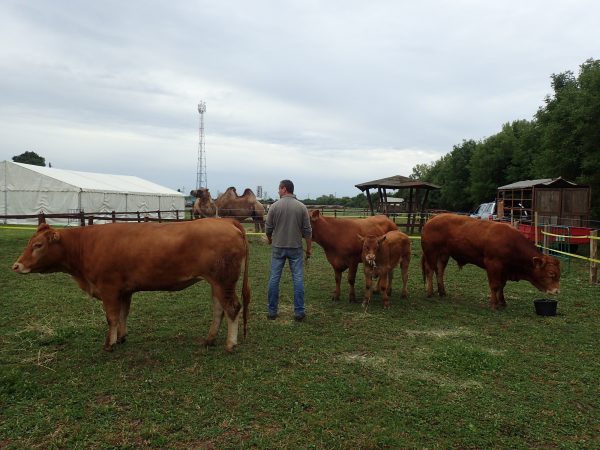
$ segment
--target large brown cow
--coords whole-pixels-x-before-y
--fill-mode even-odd
[[[407,283],[408,285],[408,270],[411,257],[411,245],[409,237],[400,231],[396,230],[388,232],[382,236],[359,236],[359,239],[363,242],[362,259],[365,277],[365,288],[363,306],[366,310],[370,302],[372,294],[372,282],[373,278],[380,278],[379,288],[382,293],[384,308],[390,308],[390,303],[389,297],[391,296],[393,277],[393,270],[400,263],[403,283],[403,287],[401,296],[404,298],[408,296]]]
[[[340,297],[340,288],[342,272],[348,269],[349,297],[350,302],[356,301],[354,284],[358,265],[361,261],[362,249],[363,245],[358,236],[381,235],[398,228],[394,222],[382,215],[375,216],[363,219],[341,219],[322,216],[318,210],[311,210],[310,216],[312,231],[312,239],[324,249],[328,261],[334,269],[336,286],[332,299],[337,301]]]
[[[503,290],[507,281],[527,280],[541,291],[551,294],[558,294],[560,285],[560,263],[555,257],[542,254],[533,243],[508,224],[479,220],[455,214],[440,214],[429,220],[423,228],[421,243],[423,251],[422,262],[423,275],[427,285],[427,296],[433,295],[433,274],[435,270],[439,295],[443,297],[446,293],[444,282],[444,272],[450,256],[456,260],[460,267],[470,263],[486,270],[490,289],[490,303],[492,308],[497,309],[506,307]]]
[[[212,287],[213,317],[205,344],[213,345],[224,314],[228,322],[226,349],[230,353],[237,343],[240,309],[243,309],[244,335],[246,334],[250,293],[248,278],[248,246],[243,227],[237,222],[226,219],[206,219],[202,220],[166,224],[150,223],[119,223],[68,229],[55,229],[42,223],[13,267],[18,274],[61,272],[69,273],[86,293],[102,301],[108,324],[108,332],[103,349],[110,352],[115,344],[124,342],[127,335],[127,323],[132,294],[139,291],[174,291],[184,289],[204,278]],[[242,288],[243,308],[238,301],[236,287],[243,263],[244,269]]]

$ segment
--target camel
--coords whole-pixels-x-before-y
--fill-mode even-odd
[[[196,199],[193,206],[192,214],[195,219],[209,217],[215,217],[217,214],[217,209],[215,204],[211,197],[210,191],[206,188],[200,188],[197,190],[192,190],[189,194],[197,198]]]
[[[264,222],[265,208],[257,199],[251,188],[246,188],[241,196],[237,195],[236,187],[230,187],[213,202],[208,189],[200,189],[190,193],[198,198],[194,205],[194,217],[232,217],[239,221],[243,221],[247,218],[251,218],[255,225],[255,231],[265,232],[265,227]],[[196,205],[198,205],[198,213],[196,216]]]

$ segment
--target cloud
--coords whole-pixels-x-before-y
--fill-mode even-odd
[[[7,1],[0,5],[0,71],[0,160],[32,149],[62,168],[133,174],[170,187],[190,189],[195,184],[198,143],[198,100],[206,101],[205,134],[208,181],[212,190],[260,185],[274,193],[280,178],[295,179],[298,193],[356,195],[355,183],[397,174],[409,175],[414,165],[434,161],[465,139],[480,139],[496,133],[506,121],[531,118],[550,90],[549,75],[576,68],[597,51],[599,5],[591,0],[488,3],[470,0],[406,2],[313,1],[274,3],[269,1],[173,2],[76,2],[35,0],[27,2]]]

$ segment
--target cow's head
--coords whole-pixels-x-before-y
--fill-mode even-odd
[[[363,243],[362,258],[364,262],[372,267],[376,267],[376,256],[379,248],[382,243],[386,238],[385,234],[382,236],[378,236],[370,235],[365,237],[357,234],[358,239]]]
[[[546,255],[532,257],[531,283],[541,291],[550,294],[558,294],[560,289],[560,263],[558,259],[552,256]]]
[[[310,218],[311,222],[313,222],[317,221],[320,217],[320,212],[318,209],[314,209],[309,211]]]
[[[35,272],[39,273],[59,271],[62,253],[60,244],[60,234],[48,225],[44,223],[39,225],[37,231],[29,241],[22,254],[13,265],[12,268],[15,273],[24,274]]]

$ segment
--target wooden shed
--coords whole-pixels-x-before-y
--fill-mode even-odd
[[[591,191],[589,186],[579,185],[560,177],[551,179],[526,180],[499,187],[497,191],[497,214],[499,218],[511,219],[523,221],[533,221],[536,212],[540,222],[551,225],[578,226],[586,226],[590,217]]]
[[[413,233],[416,227],[419,232],[425,222],[428,197],[431,190],[441,189],[440,187],[431,183],[412,179],[399,175],[389,177],[362,183],[354,185],[360,190],[366,194],[372,216],[376,213],[385,214],[389,216],[404,214],[408,217],[405,225],[407,232]],[[371,190],[377,190],[379,200],[375,204],[371,196]],[[388,195],[388,191],[397,191],[395,196]]]

